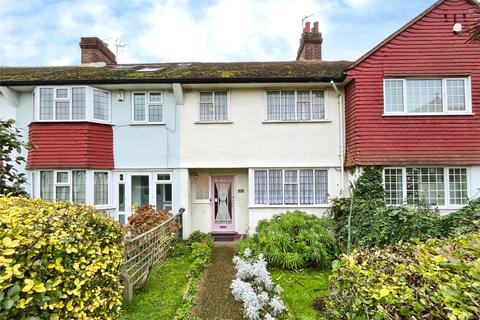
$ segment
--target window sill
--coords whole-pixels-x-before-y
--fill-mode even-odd
[[[94,205],[95,209],[102,210],[109,210],[116,209],[116,207],[112,205]]]
[[[212,124],[233,124],[233,121],[197,121],[193,123],[203,125],[207,124],[205,125]]]
[[[262,121],[262,123],[267,124],[291,124],[291,123],[295,124],[314,123],[330,123],[333,121],[329,120],[291,120],[287,121],[277,120],[264,120],[266,121]]]
[[[135,126],[147,126],[158,125],[162,126],[167,124],[164,122],[132,122],[128,125]]]
[[[110,125],[114,125],[112,123],[108,121],[92,120],[34,120],[30,122],[33,123],[84,123],[84,122],[100,124]]]
[[[196,200],[192,201],[192,204],[209,204],[212,202],[209,200]]]
[[[474,113],[448,113],[443,112],[439,113],[383,113],[382,116],[387,117],[395,117],[400,116],[398,117],[418,116],[473,116],[476,114]]]

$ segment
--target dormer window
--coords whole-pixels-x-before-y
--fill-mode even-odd
[[[110,93],[105,91],[89,87],[40,87],[35,90],[34,97],[39,100],[35,102],[35,118],[39,121],[95,121],[110,122]]]

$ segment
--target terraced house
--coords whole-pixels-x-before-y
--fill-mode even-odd
[[[383,165],[387,200],[390,205],[403,205],[424,201],[446,212],[463,205],[479,193],[480,183],[480,44],[468,42],[468,30],[474,22],[475,0],[441,0],[355,62],[322,60],[322,36],[316,23],[304,27],[296,60],[284,62],[117,64],[113,53],[97,38],[81,38],[81,65],[65,67],[1,67],[0,72],[0,117],[15,119],[37,148],[29,151],[26,170],[29,178],[27,190],[31,195],[53,201],[66,200],[92,204],[124,223],[131,213],[132,206],[146,204],[175,211],[184,208],[183,225],[184,235],[197,231],[234,235],[252,232],[259,220],[287,210],[298,209],[321,215],[328,209],[330,200],[346,191],[350,180],[355,178],[364,166]]]

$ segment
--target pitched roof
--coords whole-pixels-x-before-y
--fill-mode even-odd
[[[310,62],[289,61],[285,62],[242,62],[220,63],[170,63],[148,64],[131,64],[109,65],[102,67],[72,66],[60,67],[0,67],[0,86],[51,84],[93,84],[136,83],[229,83],[262,82],[314,82],[343,81],[345,77],[344,71],[351,62],[347,61],[328,61]]]
[[[389,36],[377,45],[351,64],[347,69],[352,69],[358,65],[374,53],[393,39],[425,16],[435,8],[447,0],[438,0],[432,5],[417,16],[402,27]],[[480,3],[478,0],[464,0],[475,5],[479,5]]]

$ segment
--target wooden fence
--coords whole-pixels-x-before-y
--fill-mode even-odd
[[[124,287],[123,295],[125,300],[130,301],[133,297],[134,289],[140,288],[144,285],[150,274],[154,266],[160,262],[166,257],[172,241],[177,235],[175,225],[181,222],[181,214],[178,214],[165,221],[160,225],[152,229],[133,238],[125,240],[125,261],[122,272],[122,283]]]

